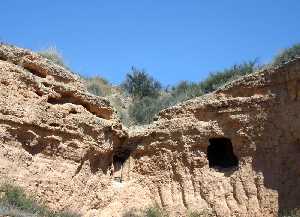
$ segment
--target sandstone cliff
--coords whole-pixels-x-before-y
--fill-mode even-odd
[[[216,92],[186,102],[162,111],[157,121],[150,125],[132,130],[127,133],[118,120],[108,100],[88,94],[80,79],[66,70],[27,50],[1,44],[0,49],[0,179],[13,181],[44,200],[51,208],[76,210],[86,216],[122,216],[126,211],[145,208],[156,203],[168,210],[171,216],[184,216],[188,210],[199,210],[206,209],[218,216],[276,216],[279,209],[300,207],[300,161],[300,118],[298,112],[300,107],[298,82],[300,78],[300,58],[276,68],[261,71],[232,82]]]
[[[171,212],[180,210],[206,208],[210,209],[218,216],[277,216],[278,210],[300,207],[300,161],[300,139],[299,98],[300,58],[277,68],[265,70],[242,78],[227,85],[214,93],[197,98],[165,110],[161,112],[158,121],[148,127],[139,131],[130,132],[130,142],[135,149],[132,154],[135,163],[131,170],[132,176],[142,175],[146,187],[151,189],[154,198]]]
[[[52,208],[59,209],[68,208],[78,210],[84,213],[91,208],[100,208],[110,203],[114,193],[111,189],[110,176],[104,176],[111,172],[111,162],[113,151],[128,136],[122,128],[107,100],[88,94],[79,78],[61,67],[30,51],[1,44],[0,49],[0,168],[1,180],[11,180],[24,187],[29,193],[33,193],[44,200]]]

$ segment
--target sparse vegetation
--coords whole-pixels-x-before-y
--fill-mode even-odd
[[[144,70],[140,70],[136,68],[132,67],[131,72],[126,75],[126,79],[121,85],[124,90],[131,96],[133,100],[132,104],[128,108],[128,116],[132,123],[137,124],[141,124],[150,123],[161,107],[160,102],[161,93],[162,89],[160,82],[154,79],[148,74]]]
[[[227,83],[240,77],[252,73],[261,68],[258,64],[257,58],[256,60],[247,61],[240,64],[233,65],[232,67],[219,71],[211,73],[209,75],[206,79],[198,83],[194,82],[183,81],[174,86],[163,89],[161,83],[151,76],[144,70],[132,67],[130,72],[126,76],[124,82],[119,86],[113,86],[106,80],[98,76],[88,78],[84,78],[87,84],[87,88],[89,92],[95,95],[106,97],[111,101],[112,106],[116,109],[119,116],[123,123],[127,126],[145,124],[151,123],[155,118],[156,115],[163,109],[184,101],[191,99],[216,90]],[[297,56],[300,56],[300,44],[296,44],[290,48],[286,49],[274,58],[273,65],[276,65],[289,60]],[[55,63],[67,68],[63,60],[62,56],[54,46],[38,53]]]
[[[49,210],[46,206],[40,204],[32,197],[27,196],[24,192],[22,188],[14,185],[5,183],[0,186],[0,215],[7,215],[15,217],[28,217],[32,216],[39,217],[78,217],[81,215],[67,211],[57,212]]]
[[[37,53],[46,58],[52,62],[65,68],[69,69],[66,65],[63,58],[62,54],[60,53],[56,47],[52,46],[50,47],[49,47],[44,50],[39,51],[39,52]]]
[[[195,97],[200,96],[204,93],[208,93],[213,91],[217,89],[226,83],[235,79],[241,76],[252,73],[257,69],[257,60],[242,63],[234,66],[228,69],[218,72],[210,74],[208,78],[202,82],[198,83],[183,81],[177,85],[172,87],[171,90],[162,91],[161,89],[155,89],[155,94],[146,94],[153,91],[149,91],[149,85],[142,85],[142,84],[147,83],[152,83],[147,80],[154,82],[156,81],[148,75],[145,71],[142,72],[142,76],[127,75],[131,80],[130,82],[127,81],[126,83],[132,83],[133,80],[138,80],[134,82],[140,85],[128,85],[131,87],[137,86],[137,88],[130,88],[130,90],[135,89],[134,98],[133,104],[129,106],[129,116],[135,124],[144,124],[151,123],[156,115],[163,109],[181,102]],[[140,73],[135,71],[134,71],[134,73]],[[134,78],[138,76],[138,79]],[[142,88],[145,86],[148,88]],[[131,94],[133,91],[129,91]]]
[[[131,72],[126,75],[126,79],[121,86],[121,91],[124,89],[123,93],[112,95],[112,87],[104,78],[96,77],[86,79],[88,90],[92,93],[99,96],[105,96],[110,99],[113,105],[116,109],[122,122],[127,126],[145,124],[151,123],[159,112],[163,109],[174,105],[180,102],[203,95],[205,93],[212,92],[228,82],[236,79],[241,76],[252,73],[258,69],[257,61],[254,60],[235,65],[228,69],[210,74],[208,78],[201,82],[197,83],[193,82],[183,81],[173,87],[163,90],[161,84],[153,78],[144,70],[140,70],[136,68],[132,67]],[[117,100],[118,97],[125,97],[124,91],[130,96],[132,100],[129,105],[122,104],[121,100]]]
[[[141,217],[142,214],[140,214],[141,212],[140,211],[136,209],[132,209],[132,210],[127,211],[121,216],[124,217]]]
[[[89,92],[95,95],[100,96],[107,96],[111,94],[112,92],[112,88],[110,83],[105,79],[101,77],[97,76],[94,77],[86,78],[87,88]]]
[[[205,209],[201,211],[192,211],[188,213],[188,217],[215,217],[215,215],[210,211],[206,209]]]
[[[204,93],[208,93],[214,91],[219,88],[225,84],[242,76],[255,72],[258,68],[257,60],[253,60],[251,61],[245,62],[241,64],[236,64],[229,68],[218,72],[212,73],[208,76],[208,78],[201,82],[200,83],[201,88]]]
[[[289,48],[285,49],[277,55],[274,58],[273,63],[274,65],[278,65],[288,61],[296,57],[300,57],[300,43],[298,43]]]
[[[126,75],[126,77],[125,81],[121,85],[124,89],[126,91],[135,99],[140,99],[144,97],[155,97],[159,96],[161,90],[161,86],[160,82],[154,79],[148,74],[144,70],[140,70],[136,68],[132,67],[131,72]]]
[[[94,95],[108,97],[117,111],[124,124],[128,126],[136,124],[144,124],[151,123],[156,115],[163,109],[189,99],[200,96],[206,93],[212,92],[226,83],[239,77],[254,72],[257,68],[257,60],[249,61],[215,73],[211,73],[207,79],[199,83],[183,81],[169,89],[163,90],[161,83],[152,77],[144,70],[140,70],[132,66],[131,72],[126,75],[126,78],[119,89],[118,94],[113,94],[115,88],[106,80],[104,78],[97,76],[83,79],[86,81],[88,91]],[[56,48],[52,47],[38,53],[59,65],[66,67],[62,57]],[[133,99],[129,105],[124,105],[118,97],[125,97],[125,92],[121,93],[120,90],[123,90]]]
[[[177,85],[173,87],[172,88],[171,93],[172,97],[176,99],[175,101],[178,102],[186,100],[203,95],[203,91],[201,87],[198,83],[185,81],[182,81]]]
[[[150,207],[145,210],[145,217],[168,217],[168,216],[166,212],[167,211],[165,211],[157,205],[156,206]]]
[[[168,217],[168,216],[167,212],[156,204],[155,206],[149,207],[144,210],[140,211],[133,209],[135,210],[131,210],[123,214],[123,217]]]
[[[156,205],[149,207],[144,210],[141,210],[133,209],[124,213],[122,216],[123,217],[167,217],[169,216],[165,210],[156,204]],[[201,211],[189,211],[186,216],[189,217],[215,217],[216,215],[212,213],[213,212],[207,209],[205,209]],[[294,217],[293,215],[292,217]]]
[[[159,102],[159,100],[154,98],[148,97],[144,97],[144,98],[134,101],[129,107],[129,117],[133,119],[134,123],[144,124],[146,123],[150,123],[155,115],[160,109]]]

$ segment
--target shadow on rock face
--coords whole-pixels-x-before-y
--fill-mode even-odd
[[[263,127],[264,129],[260,137],[260,141],[257,140],[255,156],[253,160],[253,169],[258,172],[262,172],[264,177],[264,183],[265,187],[278,191],[278,208],[280,212],[291,209],[300,208],[300,125],[300,117],[299,113],[300,109],[300,100],[290,95],[294,93],[289,86],[294,83],[294,79],[286,81],[287,74],[291,74],[296,69],[292,67],[281,73],[275,73],[274,76],[267,78],[279,84],[271,88],[271,92],[275,97],[274,101],[267,113],[268,115]],[[300,78],[300,72],[298,69],[297,73]],[[300,85],[294,87],[297,89]]]

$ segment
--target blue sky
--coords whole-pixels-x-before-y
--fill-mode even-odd
[[[282,49],[300,41],[300,0],[188,0],[184,1],[174,0],[111,0],[107,1],[99,0],[87,0],[83,1],[59,0],[44,1],[38,0],[10,0],[1,2],[1,22],[0,39],[19,46],[37,50],[55,45],[62,53],[66,61],[73,70],[87,76],[100,75],[115,83],[121,82],[132,66],[143,68],[154,77],[161,81],[164,85],[177,83],[182,80],[200,81],[206,77],[209,73],[232,65],[240,62],[258,57],[262,63],[270,61],[272,57]]]

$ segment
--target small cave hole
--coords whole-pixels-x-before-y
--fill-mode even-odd
[[[207,155],[209,163],[209,167],[214,168],[224,169],[227,168],[233,168],[238,166],[238,159],[235,155],[233,151],[233,147],[230,139],[226,138],[211,138],[213,139],[209,139],[209,145],[207,149]]]
[[[112,175],[114,176],[114,180],[120,182],[124,181],[123,180],[123,168],[124,164],[129,157],[131,152],[130,150],[121,150],[123,151],[119,151],[115,153],[114,152],[113,159],[113,171]]]
[[[76,109],[75,108],[71,108],[71,110],[69,110],[69,114],[77,114],[78,113]]]

